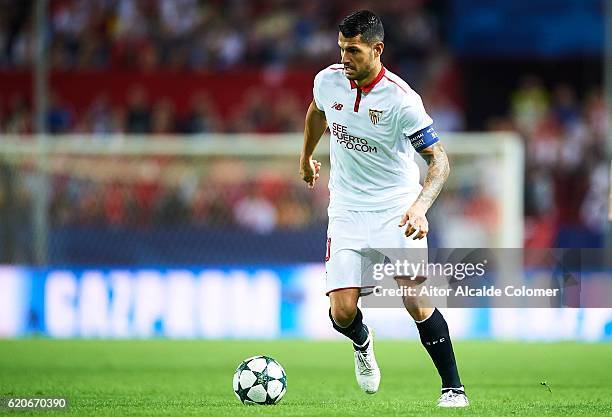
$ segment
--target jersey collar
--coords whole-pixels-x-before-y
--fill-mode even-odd
[[[360,87],[352,80],[350,80],[351,89],[359,88],[362,92],[367,93],[369,93],[374,87],[383,77],[386,71],[384,66],[381,66],[381,69],[375,79],[371,81],[371,82],[364,86]]]

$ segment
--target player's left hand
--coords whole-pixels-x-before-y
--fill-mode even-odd
[[[405,232],[406,237],[411,236],[414,232],[413,240],[422,239],[428,234],[428,222],[425,215],[427,211],[422,206],[415,202],[406,212],[402,217],[398,226],[401,227],[408,225]]]

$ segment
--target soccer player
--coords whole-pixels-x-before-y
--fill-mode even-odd
[[[448,159],[419,96],[399,77],[387,70],[380,62],[384,47],[384,29],[381,21],[373,12],[362,10],[345,17],[339,26],[338,44],[341,52],[341,63],[329,66],[318,73],[314,79],[313,98],[306,115],[304,141],[300,162],[300,175],[311,189],[320,176],[321,163],[311,158],[316,146],[328,126],[331,133],[330,155],[331,165],[329,185],[330,196],[326,262],[326,285],[331,307],[329,313],[333,328],[353,341],[357,383],[367,393],[377,393],[380,381],[380,371],[374,355],[372,332],[364,323],[358,304],[359,297],[373,291],[362,282],[361,264],[372,254],[363,248],[427,248],[428,223],[426,213],[438,195],[449,173]],[[438,310],[407,297],[403,300],[408,312],[416,322],[421,341],[431,358],[442,380],[442,393],[438,401],[440,407],[464,407],[469,405],[458,371],[446,321]],[[427,161],[428,171],[422,187],[419,182],[419,171],[414,159],[415,150]],[[395,277],[399,286],[409,286],[409,277]]]

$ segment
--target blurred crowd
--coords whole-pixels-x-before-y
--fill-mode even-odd
[[[375,2],[308,0],[208,0],[50,0],[50,69],[58,71],[215,71],[248,71],[253,68],[318,69],[338,60],[337,25],[340,18],[357,7],[364,9]],[[524,77],[509,99],[508,112],[487,122],[489,131],[512,130],[521,133],[526,145],[525,198],[525,237],[527,246],[590,246],[600,244],[605,224],[608,169],[604,151],[606,120],[602,92],[596,89],[579,95],[570,85],[547,85],[535,76]],[[261,233],[325,223],[325,194],[312,198],[296,178],[246,180],[230,186],[213,180],[168,187],[154,181],[138,181],[103,183],[59,175],[52,178],[51,217],[54,225],[168,225],[180,223],[244,227]],[[280,99],[273,100],[260,88],[246,90],[232,113],[226,113],[207,91],[193,91],[186,109],[179,112],[171,99],[156,96],[139,84],[129,87],[120,105],[101,90],[87,106],[76,107],[53,90],[49,98],[48,126],[51,133],[116,133],[155,134],[178,133],[297,132],[302,130],[304,113],[303,99],[290,90],[280,92]],[[465,117],[459,93],[460,79],[445,48],[444,15],[437,6],[440,2],[391,0],[374,4],[387,28],[384,61],[422,94],[425,105],[440,131],[464,131]],[[32,0],[0,0],[0,70],[17,71],[31,67],[33,52]],[[32,102],[23,95],[3,96],[0,91],[0,131],[7,133],[32,133]],[[490,224],[496,222],[494,202],[482,190],[447,191],[446,199],[455,202],[454,211]]]
[[[365,8],[374,6],[385,22],[388,42],[395,46],[386,53],[387,61],[413,67],[440,45],[435,2],[420,0],[361,1],[358,5],[351,1],[301,0],[99,0],[50,0],[50,61],[52,69],[73,70],[110,69],[124,68],[150,71],[160,68],[176,70],[227,70],[248,64],[301,66],[305,64],[322,65],[337,57],[337,25],[339,20],[357,7]],[[31,11],[33,0],[0,0],[0,21],[5,29],[0,32],[4,46],[0,67],[17,68],[32,65],[34,24]]]
[[[546,247],[601,246],[606,221],[609,163],[605,151],[606,116],[602,92],[596,88],[580,97],[572,87],[562,84],[547,88],[538,77],[528,76],[520,82],[510,99],[508,115],[492,118],[488,123],[489,131],[517,131],[523,136],[525,147],[525,242],[527,246]],[[81,224],[140,225],[185,223],[243,227],[262,233],[285,228],[296,228],[325,223],[325,206],[328,199],[323,186],[317,194],[309,193],[289,167],[286,175],[267,177],[250,177],[247,165],[235,161],[227,166],[236,182],[228,185],[223,183],[224,175],[202,179],[196,184],[191,180],[172,186],[163,186],[158,177],[126,182],[103,183],[61,176],[55,179],[52,198],[53,222],[58,225]],[[448,189],[442,196],[447,207],[436,207],[437,214],[450,223],[449,217],[461,213],[464,219],[471,219],[491,228],[498,221],[499,209],[490,189],[468,188]],[[134,115],[130,118],[135,126],[140,118]],[[455,223],[453,230],[462,231],[461,224]],[[477,229],[471,226],[469,234],[473,238]],[[504,192],[494,187],[493,193]],[[161,161],[161,168],[170,160]]]
[[[277,133],[302,131],[306,105],[304,98],[290,89],[281,89],[272,95],[263,88],[253,87],[247,89],[237,103],[224,115],[215,100],[205,91],[194,92],[189,99],[189,103],[183,111],[178,111],[174,102],[168,96],[153,100],[148,90],[136,83],[126,92],[123,103],[114,103],[105,92],[99,93],[88,106],[82,108],[76,107],[55,92],[50,93],[46,121],[48,131],[54,134],[184,134],[199,135],[211,133]],[[433,88],[424,91],[423,98],[430,114],[436,121],[439,131],[459,131],[464,129],[464,114],[462,109],[447,95]],[[8,134],[30,134],[34,132],[32,104],[23,94],[9,96],[3,110],[0,100],[0,132]],[[312,84],[312,78],[305,78],[304,83]]]
[[[525,187],[526,245],[537,247],[588,247],[601,246],[607,220],[607,198],[610,162],[606,155],[606,140],[607,118],[602,89],[593,89],[580,96],[570,85],[560,84],[547,88],[539,77],[530,75],[523,78],[511,98],[510,113],[507,117],[493,118],[489,123],[490,130],[514,130],[520,133],[525,141],[526,155]]]
[[[239,227],[258,233],[265,234],[277,230],[289,230],[324,224],[326,217],[327,196],[325,192],[311,192],[304,186],[298,187],[295,182],[277,173],[271,175],[264,173],[249,180],[240,162],[228,162],[235,174],[230,182],[209,176],[198,179],[191,172],[175,184],[169,185],[159,180],[160,171],[151,160],[125,161],[125,163],[140,164],[142,175],[124,181],[117,179],[104,183],[74,176],[52,175],[51,222],[57,226],[86,226],[133,227],[139,229],[183,225],[215,227],[225,229]],[[204,161],[195,161],[190,167],[195,168]]]
[[[307,69],[313,74],[319,69],[338,61],[337,26],[341,18],[356,8],[352,1],[294,0],[206,0],[50,0],[49,61],[51,71],[135,71],[140,73],[175,72],[269,71],[277,73],[294,69]],[[174,101],[135,84],[119,99],[112,100],[108,93],[92,88],[92,98],[87,105],[76,106],[68,101],[52,86],[47,122],[52,133],[166,133],[249,132],[269,133],[301,130],[304,98],[287,88],[275,101],[261,89],[251,88],[239,97],[230,115],[225,113],[206,92],[192,92],[188,109],[177,109]],[[384,21],[386,30],[385,64],[403,76],[416,88],[430,98],[430,106],[447,131],[462,128],[463,116],[453,103],[457,102],[452,66],[444,47],[443,16],[435,2],[422,0],[382,2],[362,1],[358,7],[374,6]],[[32,66],[34,53],[32,0],[0,0],[0,70],[28,69]],[[28,133],[33,131],[32,104],[24,95],[0,95],[0,130],[9,133]]]
[[[147,90],[139,85],[134,85],[126,92],[125,105],[113,103],[106,94],[100,93],[87,108],[77,108],[57,94],[52,93],[49,98],[49,107],[46,120],[48,131],[54,134],[92,134],[101,135],[124,134],[152,134],[157,135],[172,134],[243,133],[274,133],[299,131],[303,128],[304,107],[292,91],[284,91],[271,103],[262,90],[257,88],[249,89],[231,114],[225,118],[221,116],[218,107],[212,97],[204,91],[195,93],[191,96],[186,111],[178,112],[174,102],[168,98],[161,98],[155,101],[151,100]],[[34,132],[32,107],[23,95],[15,95],[10,99],[3,115],[0,111],[0,130],[8,134],[29,134]]]

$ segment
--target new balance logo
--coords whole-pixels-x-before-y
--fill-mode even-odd
[[[334,102],[333,106],[332,104],[332,108],[339,111],[342,110],[343,106],[343,104],[337,102]]]

